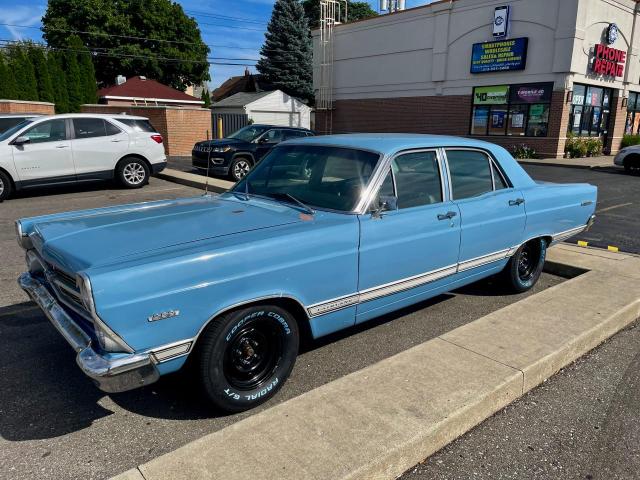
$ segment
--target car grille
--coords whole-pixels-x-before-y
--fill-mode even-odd
[[[85,307],[78,287],[77,287],[75,278],[71,275],[48,262],[44,262],[47,268],[47,278],[52,287],[57,298],[63,303],[81,315],[90,318],[90,314]]]

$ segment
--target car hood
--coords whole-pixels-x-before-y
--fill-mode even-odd
[[[250,143],[243,140],[228,138],[224,138],[222,139],[217,139],[206,141],[200,142],[196,145],[208,147],[209,146],[213,147],[228,146],[248,145]]]
[[[47,260],[69,271],[74,272],[106,264],[127,257],[223,236],[301,222],[300,213],[289,207],[275,203],[259,202],[245,202],[231,198],[223,199],[217,197],[204,196],[195,198],[117,207],[96,212],[82,212],[60,219],[35,223],[31,236],[35,246]]]

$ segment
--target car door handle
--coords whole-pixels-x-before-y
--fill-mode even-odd
[[[64,148],[68,148],[68,145],[57,145],[55,148],[61,149]]]
[[[526,201],[522,198],[518,198],[514,200],[509,200],[509,206],[518,206]]]
[[[119,139],[114,139],[110,141],[113,143],[118,143],[123,141],[125,140]]]
[[[437,216],[438,220],[446,220],[451,219],[457,215],[457,213],[452,211],[450,211],[445,214],[438,214]]]

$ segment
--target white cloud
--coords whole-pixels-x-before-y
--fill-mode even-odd
[[[35,5],[31,6],[20,6],[9,8],[0,8],[0,23],[16,25],[36,26],[40,24],[41,18],[45,10],[45,6],[41,5]],[[18,40],[28,38],[41,38],[38,30],[31,28],[26,28],[11,26],[2,26],[9,31],[14,40]]]

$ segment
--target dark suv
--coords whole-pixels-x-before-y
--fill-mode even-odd
[[[207,161],[210,160],[209,173],[213,175],[227,176],[234,181],[240,181],[260,159],[277,144],[285,140],[311,136],[315,133],[308,129],[267,125],[249,125],[237,131],[225,138],[200,142],[196,143],[192,151],[192,165],[203,172],[207,170]]]

